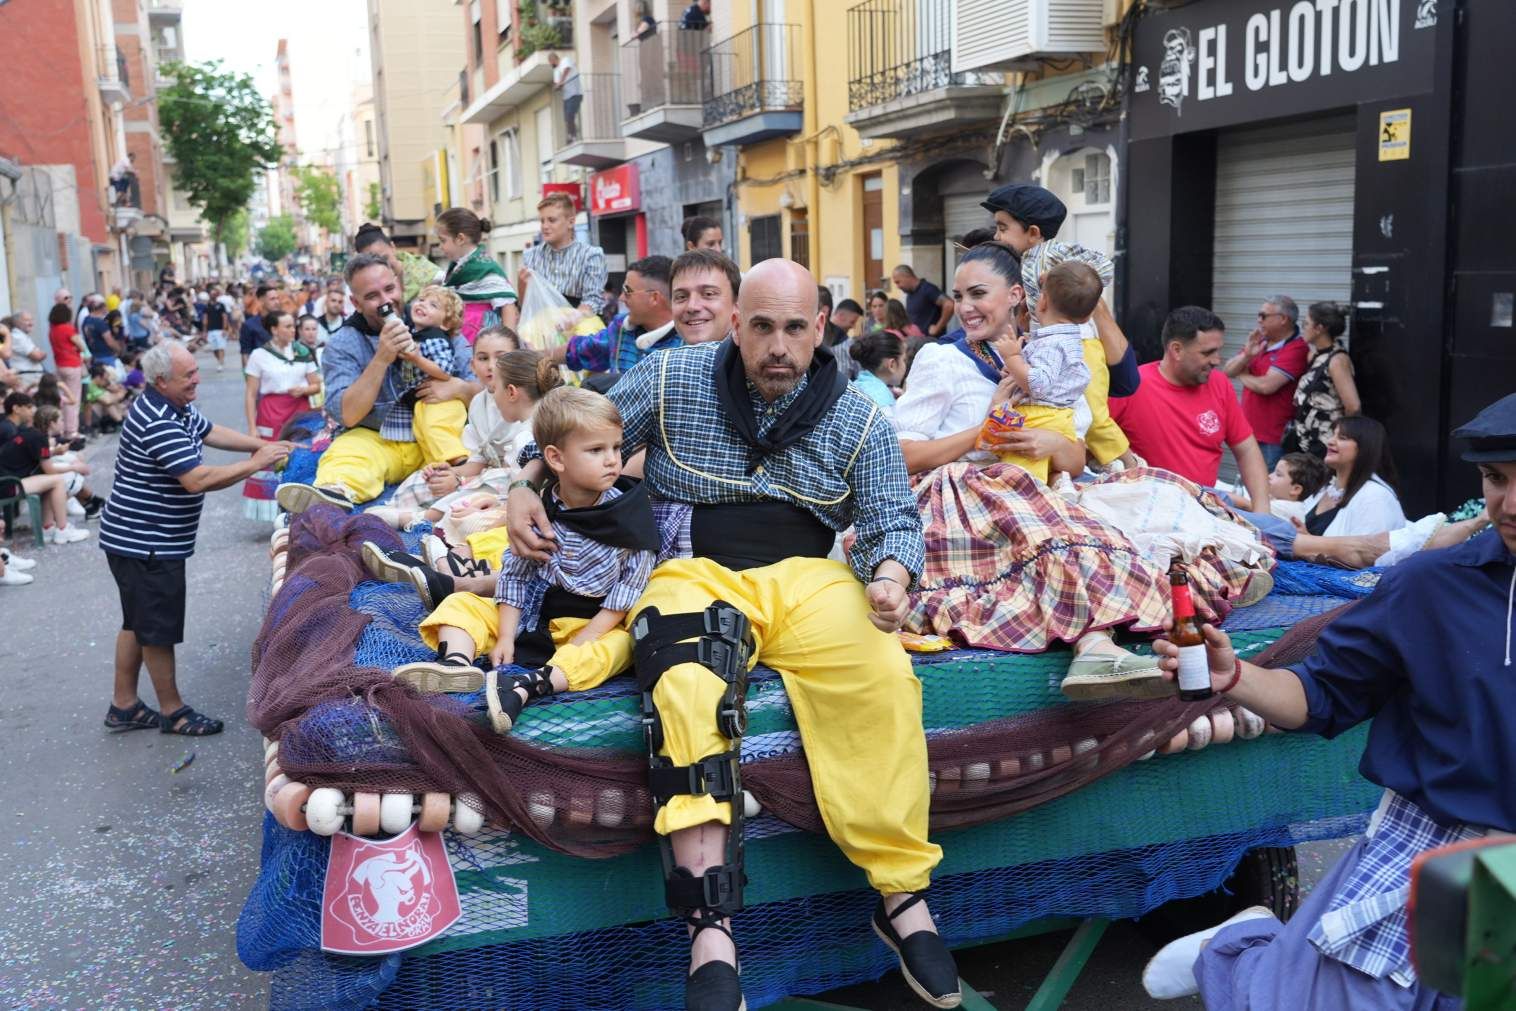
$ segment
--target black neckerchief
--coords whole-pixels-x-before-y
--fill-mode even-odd
[[[658,551],[661,545],[659,530],[653,514],[646,484],[633,478],[621,477],[614,486],[621,494],[614,498],[589,507],[569,508],[561,504],[553,493],[556,485],[544,490],[542,498],[549,522],[559,523],[599,544],[634,550]]]
[[[717,349],[713,378],[718,399],[740,437],[756,452],[750,470],[767,456],[796,444],[815,427],[847,389],[848,377],[839,367],[831,349],[817,347],[807,374],[807,384],[763,437],[758,435],[757,422],[748,388],[748,381],[740,353],[729,337]]]

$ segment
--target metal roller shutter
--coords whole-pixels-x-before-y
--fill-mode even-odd
[[[975,228],[993,227],[993,214],[980,205],[986,197],[986,192],[978,191],[971,193],[943,195],[944,245],[944,290],[951,290],[952,278],[961,254],[954,244],[965,234]]]
[[[1294,298],[1303,314],[1310,302],[1329,300],[1345,303],[1350,301],[1354,191],[1354,123],[1350,116],[1302,123],[1226,132],[1218,137],[1212,309],[1227,323],[1227,356],[1241,347],[1256,324],[1258,307],[1270,294],[1281,293]]]

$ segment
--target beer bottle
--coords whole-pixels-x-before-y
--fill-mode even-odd
[[[1211,697],[1213,693],[1204,636],[1196,616],[1187,575],[1177,558],[1170,566],[1169,573],[1174,621],[1169,640],[1179,648],[1178,697],[1186,701],[1197,701]]]

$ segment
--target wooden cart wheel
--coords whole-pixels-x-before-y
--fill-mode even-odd
[[[309,826],[303,808],[311,793],[311,788],[299,782],[290,782],[285,785],[276,796],[274,804],[277,820],[293,831],[307,831]]]
[[[380,811],[381,799],[379,793],[359,792],[353,795],[352,829],[353,834],[361,836],[373,836],[378,834],[380,825]]]
[[[446,827],[451,809],[451,798],[447,793],[435,792],[427,792],[422,797],[418,822],[420,832],[440,832]]]

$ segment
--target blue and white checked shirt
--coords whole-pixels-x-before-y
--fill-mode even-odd
[[[524,630],[535,629],[543,595],[548,587],[555,587],[586,597],[603,598],[602,608],[614,611],[629,611],[646,588],[655,559],[654,553],[601,544],[561,523],[553,523],[553,530],[558,546],[545,563],[517,557],[507,549],[502,556],[495,601],[515,607],[523,611],[521,626]],[[613,487],[603,494],[598,504],[620,497],[621,492]]]
[[[1028,339],[1023,349],[1023,355],[1029,370],[1029,403],[1056,408],[1071,408],[1082,398],[1092,376],[1084,359],[1082,328],[1077,324],[1049,324],[1040,329]]]
[[[342,425],[342,401],[348,389],[373,359],[379,338],[363,333],[348,322],[329,336],[322,359],[327,414]],[[371,410],[357,426],[376,430],[386,440],[397,442],[414,442],[413,408],[401,400],[408,388],[401,369],[402,362],[397,359],[387,370]],[[452,338],[452,366],[448,370],[454,377],[475,381],[471,366],[471,349],[460,333]]]
[[[603,249],[577,240],[557,250],[545,242],[539,242],[527,249],[523,255],[523,264],[553,285],[562,294],[580,299],[580,304],[591,309],[597,314],[603,311],[606,299],[605,290],[608,274]]]
[[[714,361],[721,342],[665,350],[642,361],[624,375],[608,394],[624,419],[623,453],[629,457],[646,446],[645,476],[656,498],[693,505],[782,501],[801,506],[837,532],[855,526],[858,538],[849,556],[858,578],[867,583],[880,563],[893,558],[915,578],[921,572],[925,551],[921,522],[893,425],[866,394],[850,386],[815,428],[795,444],[752,467],[753,453],[722,410],[714,388]],[[805,382],[770,405],[748,384],[760,435],[769,429],[805,387]],[[532,443],[520,455],[523,464],[541,455]]]
[[[1369,827],[1364,851],[1356,867],[1332,898],[1327,911],[1307,936],[1323,955],[1353,967],[1378,980],[1387,975],[1401,987],[1413,986],[1417,976],[1411,961],[1407,917],[1410,894],[1410,871],[1413,860],[1427,850],[1484,836],[1487,830],[1464,825],[1440,826],[1417,806],[1392,791],[1387,791]]]

